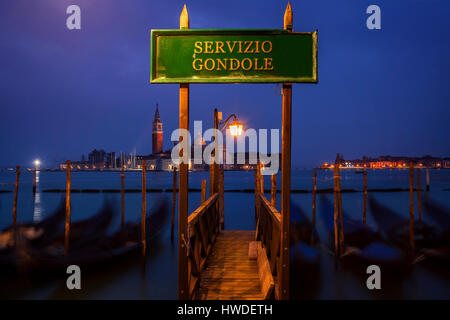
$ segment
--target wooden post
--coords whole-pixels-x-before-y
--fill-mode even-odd
[[[214,158],[212,155],[210,162],[210,171],[209,192],[209,196],[212,196],[214,193],[214,162],[213,158]]]
[[[271,177],[271,204],[275,209],[276,207],[276,174],[272,174]]]
[[[316,223],[316,193],[317,189],[316,180],[316,172],[317,171],[313,170],[313,188],[312,211],[312,223],[314,227]]]
[[[65,242],[64,240],[65,255],[67,255],[68,254],[69,246],[70,230],[71,218],[71,205],[70,201],[71,187],[71,161],[67,159],[66,166],[66,211],[65,232]]]
[[[290,298],[289,278],[290,270],[290,257],[289,253],[290,247],[290,200],[291,166],[291,128],[292,122],[291,118],[292,114],[292,84],[288,83],[283,83],[282,92],[282,154],[281,177],[281,243],[280,248],[281,272],[279,273],[280,299],[287,300]],[[291,33],[293,28],[293,15],[289,1],[284,16],[284,29]]]
[[[260,178],[260,191],[263,195],[265,194],[264,185],[264,176],[265,175],[261,174],[261,168],[260,170],[260,174],[259,172]]]
[[[417,169],[417,186],[416,188],[417,192],[418,210],[419,221],[422,221],[422,210],[421,193],[421,176],[420,169]]]
[[[147,245],[146,240],[146,161],[142,159],[142,204],[141,225],[141,236],[142,250],[142,254],[145,258],[146,253],[146,249]]]
[[[339,257],[339,238],[338,217],[338,206],[339,208],[338,201],[338,193],[337,195],[338,187],[337,183],[338,175],[337,170],[338,170],[337,166],[337,162],[336,160],[334,167],[334,188],[333,192],[334,198],[334,237],[335,253],[335,257]]]
[[[124,172],[124,168],[122,165],[121,172],[121,229],[123,230],[124,225],[125,209],[124,190],[124,182],[125,176]]]
[[[219,186],[220,194],[220,202],[221,226],[221,230],[224,230],[224,169],[222,168],[221,167],[219,171],[220,173],[220,182]]]
[[[413,162],[410,162],[409,171],[409,180],[410,202],[409,204],[410,208],[410,212],[409,233],[409,237],[411,253],[411,257],[414,257],[415,250],[414,233],[414,197],[413,193],[414,175],[414,167]]]
[[[17,209],[18,188],[19,186],[20,167],[21,166],[16,166],[16,174],[15,187],[13,205],[13,226],[15,226],[16,225]]]
[[[188,163],[181,162],[179,166],[179,206],[178,215],[179,219],[178,228],[178,298],[181,300],[189,300],[188,273],[188,265],[187,244],[189,236],[187,233],[188,207]],[[189,130],[189,84],[185,83],[180,84],[179,103],[179,125],[180,129]],[[189,19],[186,6],[185,4],[183,10],[180,16],[180,29],[189,29]],[[187,148],[191,148],[186,141],[182,141],[181,135],[180,137],[179,143],[184,143]],[[182,150],[180,154],[182,160]]]
[[[367,171],[365,170],[363,174],[364,176],[364,185],[363,206],[363,224],[366,224],[367,212]]]
[[[429,191],[430,189],[430,178],[429,173],[429,169],[427,166],[426,173],[426,191]]]
[[[33,171],[33,194],[37,193],[36,192],[36,174],[37,176],[36,169],[37,171],[36,167]]]
[[[206,200],[206,180],[202,180],[201,193],[201,203],[203,204]]]
[[[219,179],[220,181],[219,166],[218,161],[220,156],[218,150],[218,144],[217,131],[216,131],[214,135],[214,160],[215,160],[213,165],[214,171],[214,184],[213,193],[215,193],[219,192]],[[218,116],[218,111],[216,107],[214,110],[214,129],[218,130],[219,123]]]
[[[176,203],[176,198],[177,174],[177,169],[174,164],[173,169],[173,183],[172,202],[172,213],[171,230],[171,234],[173,238],[174,232],[175,217]]]

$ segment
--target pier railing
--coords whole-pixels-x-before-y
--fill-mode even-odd
[[[189,295],[190,299],[195,299],[197,296],[199,285],[199,278],[205,264],[207,258],[211,253],[218,234],[220,233],[220,228],[219,193],[215,193],[198,207],[195,211],[190,214],[188,218],[188,230],[189,238],[187,242],[188,254],[188,275]]]
[[[262,245],[266,252],[273,278],[275,282],[275,298],[279,298],[278,270],[281,270],[279,266],[280,262],[281,221],[281,215],[277,210],[265,197],[263,193],[259,193],[259,200],[258,217],[256,235],[257,240],[262,242]]]

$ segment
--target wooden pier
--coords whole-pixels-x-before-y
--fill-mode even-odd
[[[282,115],[281,204],[280,213],[276,208],[276,182],[272,180],[272,198],[269,202],[264,195],[262,174],[260,162],[255,173],[255,212],[256,228],[252,231],[224,230],[224,216],[223,175],[219,163],[215,160],[218,143],[217,130],[214,137],[214,150],[211,156],[209,198],[206,199],[205,183],[202,183],[202,203],[193,213],[188,213],[188,157],[189,139],[180,131],[179,144],[180,148],[178,210],[178,298],[183,300],[202,299],[289,299],[290,295],[289,285],[290,263],[289,255],[290,205],[292,87],[291,81],[282,81]],[[189,130],[189,82],[180,82],[179,95],[179,129]],[[292,10],[288,2],[283,21],[284,31],[292,33]],[[180,29],[185,30],[189,29],[189,17],[185,5],[180,17]],[[312,55],[313,81],[316,82],[316,59],[315,34],[311,33],[313,45]],[[218,112],[214,109],[214,128],[218,129],[219,125]],[[250,78],[239,82],[251,82]]]

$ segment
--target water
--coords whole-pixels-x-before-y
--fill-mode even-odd
[[[24,297],[33,299],[38,298],[132,299],[177,299],[177,244],[170,241],[170,222],[163,231],[161,248],[150,253],[144,274],[140,265],[126,266],[118,272],[108,271],[83,280],[83,291],[68,294],[65,288],[66,275],[61,275],[61,281],[52,282],[44,286],[30,290]],[[365,288],[365,278],[343,270],[335,270],[329,254],[323,253],[320,278],[315,289],[311,288],[311,298],[327,299],[344,298],[450,298],[450,282],[424,268],[418,267],[410,278],[398,284],[398,288],[374,295]],[[58,206],[64,193],[42,192],[47,189],[65,189],[65,172],[38,172],[37,194],[32,196],[32,172],[21,172],[17,212],[17,223],[39,221],[51,214]],[[225,229],[253,230],[255,226],[254,215],[254,193],[234,192],[225,192]],[[120,193],[71,193],[72,221],[84,219],[96,213],[106,199],[113,201],[120,212]],[[72,172],[72,189],[120,189],[120,172]],[[368,172],[368,188],[409,188],[409,170],[374,170]],[[450,187],[450,170],[430,170],[431,190],[427,195],[423,192],[422,197],[428,196],[433,200],[450,208],[450,191],[443,190]],[[406,217],[409,215],[409,192],[378,192],[371,194],[380,202]],[[224,190],[254,189],[254,171],[230,171],[224,173]],[[350,216],[356,219],[362,219],[363,203],[363,194],[359,193],[342,193],[343,210]],[[140,193],[125,193],[125,220],[135,222],[140,220],[142,197]],[[172,188],[172,172],[147,172],[147,188],[168,190]],[[9,193],[0,193],[0,230],[12,224],[13,192]],[[343,189],[352,189],[361,191],[363,187],[363,175],[351,170],[341,170],[341,185]],[[298,170],[292,172],[292,189],[312,190],[312,170]],[[307,213],[311,213],[312,193],[293,193],[290,198]],[[328,170],[317,171],[317,189],[333,188],[333,172]],[[0,190],[14,190],[15,172],[4,170],[0,173]],[[141,174],[137,172],[125,172],[125,189],[141,189]],[[155,192],[147,194],[147,207],[151,210],[158,200],[165,199],[171,204],[172,192]],[[199,189],[203,179],[209,181],[209,172],[194,172],[189,174],[189,187]],[[189,192],[189,211],[193,212],[201,203],[201,192]],[[120,224],[120,214],[115,217],[110,227],[110,232],[116,231]],[[317,201],[318,229],[323,227],[320,217],[320,201]],[[367,224],[375,225],[368,206]],[[424,169],[421,175],[422,189],[425,189],[426,176]],[[270,177],[265,177],[265,189],[270,189]],[[277,206],[280,211],[280,194],[277,193]],[[281,179],[279,174],[276,181],[280,187]],[[424,221],[429,219],[424,210]],[[418,211],[416,199],[416,215]],[[332,200],[330,193],[327,197]]]

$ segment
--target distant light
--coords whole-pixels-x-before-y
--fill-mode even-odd
[[[34,162],[35,167],[38,168],[39,167],[41,163],[40,164],[40,160],[36,159]]]

